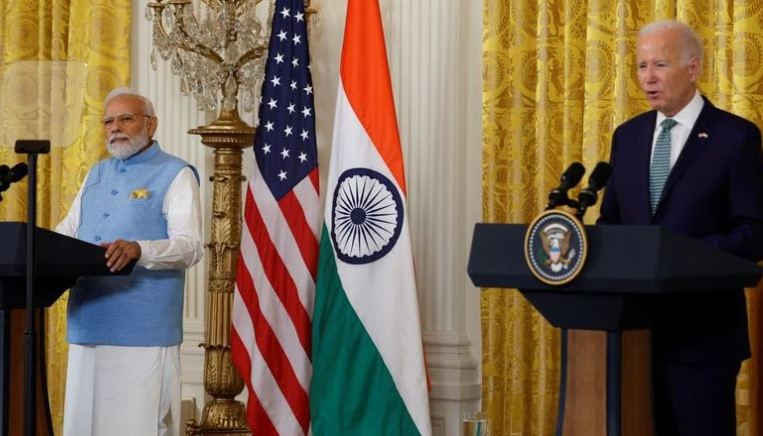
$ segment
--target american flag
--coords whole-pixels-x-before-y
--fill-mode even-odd
[[[253,434],[307,435],[310,425],[308,394],[311,374],[311,324],[318,256],[320,223],[318,170],[312,82],[310,72],[306,22],[303,0],[276,0],[253,151],[256,162],[248,184],[233,306],[231,344],[233,361],[248,389],[247,419]]]

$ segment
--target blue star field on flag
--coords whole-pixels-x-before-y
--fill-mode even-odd
[[[257,164],[274,197],[279,200],[318,165],[315,133],[314,103],[307,38],[307,31],[303,0],[277,0],[272,23],[272,27],[254,144],[254,151]]]

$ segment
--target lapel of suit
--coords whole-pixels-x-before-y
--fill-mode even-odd
[[[649,222],[651,218],[651,213],[649,183],[651,160],[651,151],[654,134],[657,111],[651,111],[650,116],[644,117],[644,125],[637,129],[638,134],[635,139],[636,153],[635,157],[636,159],[635,166],[637,173],[633,183],[638,184],[636,191],[637,196],[634,200],[637,204],[641,204],[640,208],[642,216],[645,222]]]
[[[660,205],[667,199],[676,185],[691,166],[692,162],[704,151],[709,139],[712,135],[711,127],[712,113],[716,108],[705,98],[705,103],[695,124],[674,166],[669,174],[663,189]],[[658,216],[660,209],[659,205],[656,214]]]

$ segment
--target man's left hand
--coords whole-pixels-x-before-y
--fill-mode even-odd
[[[107,262],[106,266],[113,272],[119,271],[129,264],[131,261],[139,259],[141,255],[141,249],[139,243],[132,241],[127,241],[120,239],[114,241],[109,243],[101,243],[100,245],[106,248],[105,259],[106,257]]]

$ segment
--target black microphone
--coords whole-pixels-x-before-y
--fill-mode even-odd
[[[596,165],[589,178],[588,186],[580,191],[578,198],[578,210],[576,216],[581,219],[587,208],[593,205],[597,202],[598,198],[597,192],[603,188],[606,184],[613,171],[611,165],[605,162],[599,162]]]
[[[24,162],[20,162],[12,167],[8,173],[8,177],[9,183],[14,183],[20,180],[28,174],[28,165]]]
[[[585,168],[580,162],[574,162],[564,172],[561,177],[561,182],[559,186],[550,192],[549,197],[549,201],[546,207],[546,210],[552,209],[560,205],[567,205],[569,202],[567,191],[577,185],[580,181],[585,172]]]
[[[5,181],[10,170],[10,169],[11,168],[4,164],[0,165],[0,192],[2,192],[6,190],[8,186],[8,185]]]
[[[14,183],[20,180],[28,174],[28,167],[27,163],[22,162],[15,165],[9,169],[7,165],[0,165],[0,193],[8,189],[12,183]]]

